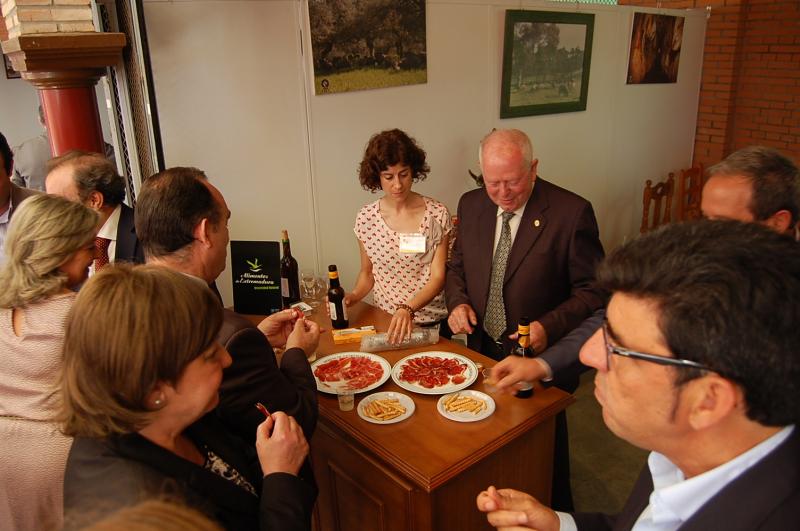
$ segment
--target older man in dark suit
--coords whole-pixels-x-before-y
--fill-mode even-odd
[[[125,261],[136,263],[144,263],[144,254],[136,234],[134,224],[134,209],[124,204],[126,189],[124,179],[117,172],[115,167],[104,155],[74,150],[51,160],[45,186],[48,193],[61,196],[73,201],[80,202],[98,212],[101,217],[101,227],[95,240],[97,256],[92,266],[90,274],[110,263]]]
[[[496,130],[482,140],[480,150],[480,160],[485,188],[471,191],[462,196],[458,209],[458,234],[446,278],[446,299],[450,313],[448,322],[454,333],[468,332],[469,347],[501,360],[513,345],[512,336],[522,316],[531,318],[531,344],[540,353],[578,325],[604,302],[603,294],[593,286],[595,265],[604,257],[596,221],[590,202],[537,176],[538,160],[534,158],[529,138],[519,130]]]
[[[618,516],[555,513],[525,493],[491,487],[477,497],[478,508],[488,513],[488,522],[499,528],[554,530],[765,530],[800,529],[800,437],[796,425],[800,419],[800,305],[800,248],[792,238],[756,224],[733,221],[703,221],[672,225],[631,242],[614,252],[598,271],[599,284],[612,292],[605,323],[581,349],[581,361],[597,370],[595,395],[602,408],[604,421],[611,431],[634,445],[653,451],[622,512]]]
[[[485,188],[463,194],[458,207],[458,234],[447,272],[445,292],[449,314],[448,323],[454,333],[468,333],[468,346],[498,360],[502,359],[512,348],[518,323],[524,317],[530,319],[531,346],[539,354],[577,326],[604,303],[604,294],[593,285],[595,265],[604,257],[596,221],[590,202],[537,176],[538,160],[534,158],[530,139],[520,130],[495,130],[482,140],[479,153]],[[554,505],[567,511],[572,507],[569,473],[568,442],[565,416],[562,412],[557,418],[553,495]],[[557,385],[572,393],[577,386],[577,370],[554,374],[552,368],[570,367],[575,358],[563,349],[555,349],[536,359],[540,378],[554,377]]]
[[[38,192],[24,188],[18,186],[11,181],[11,174],[13,173],[14,161],[13,153],[4,135],[0,132],[0,266],[5,261],[4,244],[9,222],[14,212],[24,200]]]
[[[704,217],[711,219],[728,219],[761,224],[783,234],[788,234],[798,239],[797,225],[800,218],[800,170],[794,162],[775,149],[764,146],[748,146],[731,154],[722,161],[708,169],[708,178],[702,191],[701,208]],[[563,372],[562,364],[568,364],[576,358],[583,343],[602,325],[603,311],[600,310],[555,345],[542,354],[542,358],[550,362],[555,373]],[[539,365],[528,360],[508,358],[493,368],[492,377],[497,380],[495,385],[502,390],[511,390],[515,382],[541,379],[542,370]],[[569,368],[578,369],[584,366],[579,364]]]

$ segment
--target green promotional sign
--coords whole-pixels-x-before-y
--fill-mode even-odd
[[[231,254],[234,308],[237,313],[267,315],[281,310],[280,265],[280,250],[278,242],[268,241],[231,241]]]

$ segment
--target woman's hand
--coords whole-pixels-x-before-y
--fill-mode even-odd
[[[356,303],[360,301],[362,297],[356,297],[353,292],[349,292],[345,294],[343,301],[345,307],[349,307]],[[330,310],[328,297],[326,296],[324,299],[324,304],[327,315],[330,319]]]
[[[387,333],[389,342],[393,344],[398,344],[411,335],[413,323],[410,312],[404,308],[398,308],[392,317]]]
[[[296,475],[309,452],[309,446],[298,423],[291,417],[282,412],[274,413],[258,426],[257,431],[256,448],[263,475],[281,472]]]

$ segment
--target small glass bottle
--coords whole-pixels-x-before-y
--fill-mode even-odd
[[[518,327],[518,344],[512,350],[512,355],[528,358],[534,358],[535,354],[530,345],[530,320],[526,317],[522,317],[519,322]],[[517,391],[515,395],[518,398],[530,398],[533,394],[533,386],[532,382],[518,382],[516,385]]]
[[[348,328],[349,324],[346,308],[344,301],[345,292],[341,286],[336,265],[329,265],[329,287],[327,295],[332,325],[333,329],[339,329]]]
[[[298,274],[298,263],[291,253],[288,232],[285,228],[282,232],[282,244],[283,256],[280,262],[281,292],[282,300],[282,305],[284,309],[288,308],[293,304],[300,301],[300,292]]]

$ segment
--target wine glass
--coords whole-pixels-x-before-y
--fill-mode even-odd
[[[317,280],[314,271],[310,269],[303,269],[301,272],[301,296],[306,303],[315,308],[319,304],[318,300],[318,293]]]

